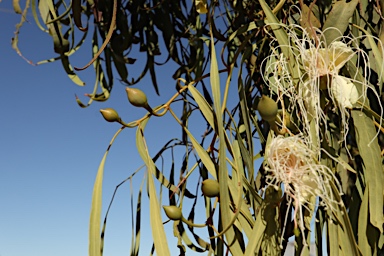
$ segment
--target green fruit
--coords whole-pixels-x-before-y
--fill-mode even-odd
[[[148,103],[147,98],[144,92],[138,89],[134,88],[127,87],[126,90],[127,96],[129,101],[133,106],[146,108],[148,107]]]
[[[165,213],[169,219],[174,220],[181,220],[182,218],[182,213],[180,208],[176,206],[170,205],[172,206],[163,206]]]
[[[219,185],[218,181],[211,179],[207,179],[202,182],[202,188],[201,188],[204,195],[204,196],[211,197],[215,197],[219,196],[219,190],[220,192]]]
[[[261,117],[266,121],[270,122],[275,121],[276,116],[278,111],[278,107],[276,102],[272,99],[267,96],[263,95],[259,101],[257,105],[257,109],[259,112]]]
[[[119,122],[121,120],[117,112],[112,108],[107,108],[105,109],[100,109],[100,111],[105,120],[109,122]]]

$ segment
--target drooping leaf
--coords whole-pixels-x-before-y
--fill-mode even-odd
[[[153,175],[155,175],[156,170],[155,165],[149,155],[144,136],[144,129],[149,119],[146,119],[138,126],[136,134],[136,143],[138,151],[140,155],[147,167],[148,171],[147,180],[149,195],[149,206],[151,214],[150,216],[150,220],[152,232],[152,235],[156,251],[158,255],[170,255],[170,253],[163,224],[161,217],[161,211],[156,189],[154,182]]]
[[[84,28],[82,25],[81,18],[82,8],[81,4],[81,0],[72,0],[72,11],[73,19],[75,24],[78,28],[78,29],[82,31],[85,31],[89,28],[87,27]]]
[[[89,229],[89,256],[102,256],[102,250],[100,234],[101,217],[102,205],[102,190],[104,171],[105,162],[110,148],[114,142],[117,137],[124,128],[124,127],[117,131],[111,140],[109,144],[108,148],[103,157],[100,164],[98,169],[97,174],[94,185],[92,197],[90,218]]]
[[[20,14],[22,14],[22,10],[19,3],[19,0],[12,0],[13,8],[15,13]]]
[[[358,238],[359,247],[362,252],[364,256],[370,256],[371,254],[371,248],[368,242],[367,235],[367,226],[369,218],[368,213],[369,215],[369,206],[368,208],[369,200],[369,195],[368,197],[369,189],[369,184],[367,184],[362,201],[362,202],[359,213],[358,226]]]
[[[239,243],[236,239],[234,230],[230,227],[233,223],[233,213],[230,208],[230,200],[228,190],[228,172],[226,162],[226,150],[227,152],[226,144],[225,135],[222,116],[222,110],[226,106],[222,106],[221,99],[220,80],[218,67],[214,41],[211,33],[211,58],[210,75],[211,89],[213,97],[215,116],[217,123],[217,132],[219,140],[219,157],[218,162],[219,166],[218,173],[218,177],[220,189],[220,202],[221,218],[222,222],[223,230],[226,231],[225,236],[227,241],[231,241],[231,252],[235,255],[240,255],[243,253]]]
[[[258,252],[261,245],[264,232],[265,232],[266,224],[262,217],[262,210],[260,210],[257,215],[255,223],[253,227],[251,236],[249,238],[248,244],[244,253],[244,256],[253,256]]]
[[[327,45],[328,45],[336,39],[342,36],[345,31],[349,25],[349,20],[352,16],[356,9],[356,7],[359,1],[358,0],[354,0],[347,2],[346,0],[342,0],[334,3],[332,9],[327,18],[322,28]]]
[[[366,183],[369,187],[369,213],[370,223],[381,231],[383,233],[383,197],[378,195],[382,195],[384,190],[383,183],[383,168],[380,155],[381,151],[379,147],[376,130],[372,120],[367,117],[362,111],[352,110],[351,114],[353,119],[356,132],[357,145],[361,156],[363,160],[365,179]]]

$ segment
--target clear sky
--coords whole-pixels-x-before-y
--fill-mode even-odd
[[[37,66],[28,65],[11,47],[11,38],[21,17],[13,13],[11,1],[3,1],[0,5],[0,68],[1,78],[0,82],[1,94],[0,107],[2,111],[0,125],[0,256],[24,256],[28,255],[49,256],[81,256],[88,255],[88,224],[93,184],[99,164],[111,138],[120,126],[105,122],[99,112],[100,108],[114,107],[125,121],[132,121],[145,114],[144,110],[133,108],[127,101],[124,87],[117,80],[110,100],[105,103],[96,103],[85,109],[80,108],[75,101],[75,93],[86,102],[87,98],[81,95],[92,92],[94,81],[93,70],[78,73],[87,85],[81,88],[73,84],[68,78],[59,62]],[[125,130],[112,147],[105,168],[103,207],[103,216],[116,186],[143,164],[135,149],[135,130]],[[130,187],[127,183],[119,191],[108,219],[104,255],[125,255],[129,253],[131,237],[130,200]],[[25,57],[35,62],[55,56],[51,37],[38,29],[30,13],[20,33],[20,47]],[[172,118],[167,117],[150,121],[147,130],[148,139],[152,156],[169,139],[180,135],[180,128],[171,129]],[[146,78],[138,87],[147,93],[150,103],[155,106],[164,102],[175,92],[175,83],[172,78],[173,68],[165,67],[158,70],[161,97],[156,96],[150,80]],[[152,245],[151,234],[148,227],[149,217],[144,186],[143,205],[141,255],[148,255]],[[90,46],[71,57],[72,65],[81,66],[87,63],[91,57]],[[142,171],[133,182],[133,190],[138,189],[146,172]],[[140,74],[143,63],[130,66],[130,73]],[[177,241],[173,239],[169,241],[172,255],[178,255],[176,248]],[[194,129],[198,135],[203,134],[205,127],[204,123]],[[168,222],[168,236],[172,239],[172,224]]]
[[[100,108],[114,107],[126,122],[134,120],[145,114],[144,110],[133,108],[127,101],[123,85],[116,80],[111,99],[105,103],[94,103],[86,109],[79,108],[75,100],[75,93],[86,103],[87,99],[83,94],[92,92],[94,81],[94,74],[92,69],[79,73],[80,77],[88,84],[84,87],[78,87],[70,81],[59,62],[37,66],[28,65],[11,47],[11,38],[21,17],[13,13],[11,1],[3,1],[0,5],[0,70],[1,78],[0,82],[1,94],[0,107],[2,111],[0,125],[0,256],[83,256],[88,255],[88,238],[89,216],[93,184],[99,164],[111,138],[120,126],[105,122],[99,112]],[[135,130],[125,130],[118,138],[112,147],[105,166],[103,208],[103,216],[116,186],[143,164],[135,149]],[[131,243],[130,188],[128,183],[120,188],[109,216],[106,234],[104,256],[128,255]],[[20,33],[20,47],[25,57],[35,62],[55,56],[51,37],[37,28],[30,13]],[[180,129],[169,115],[164,118],[151,120],[147,126],[146,133],[152,156],[171,138],[180,137]],[[172,77],[174,69],[168,66],[157,68],[161,97],[156,96],[148,76],[137,86],[147,94],[152,107],[164,103],[175,91],[175,83]],[[140,255],[149,255],[152,241],[149,225],[149,215],[144,185]],[[81,66],[87,63],[91,57],[90,47],[85,46],[83,50],[71,57],[72,65]],[[177,240],[173,238],[171,223],[166,226],[172,255],[178,255]],[[191,119],[191,123],[199,124],[192,128],[197,138],[205,131],[205,124],[199,119]],[[129,66],[130,74],[139,75],[144,63],[139,61],[135,65]],[[142,170],[133,181],[133,190],[138,190],[146,170]],[[176,160],[183,156],[184,151],[175,154]],[[197,224],[205,221],[197,214]],[[164,169],[169,170],[169,162],[165,162]],[[194,254],[189,251],[187,255],[205,255]],[[236,88],[231,92],[236,95]]]

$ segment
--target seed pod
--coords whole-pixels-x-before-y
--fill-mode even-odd
[[[204,196],[211,197],[215,197],[219,196],[219,185],[218,181],[211,179],[207,179],[202,182],[202,194],[203,192]]]
[[[105,109],[100,109],[100,111],[105,120],[109,122],[120,122],[121,120],[117,112],[112,108],[107,108]]]
[[[163,206],[165,213],[169,219],[174,220],[181,220],[182,218],[182,213],[180,208],[176,206],[170,205],[172,206]]]
[[[275,121],[276,116],[278,111],[278,107],[276,102],[272,99],[267,96],[263,95],[259,101],[257,105],[257,109],[259,112],[261,117],[266,121],[271,122]]]
[[[134,88],[127,87],[126,90],[127,96],[129,101],[133,106],[147,108],[149,107],[148,104],[147,98],[144,92],[138,89]]]

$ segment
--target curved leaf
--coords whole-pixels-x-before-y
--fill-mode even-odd
[[[144,129],[149,119],[146,119],[138,126],[136,134],[136,143],[138,151],[141,157],[146,165],[148,169],[147,181],[149,194],[150,208],[150,220],[152,232],[153,239],[157,255],[170,255],[170,253],[163,224],[161,217],[161,211],[156,189],[154,182],[153,175],[156,175],[156,170],[155,165],[150,156],[147,148],[144,136]]]
[[[92,197],[90,218],[89,229],[89,256],[102,256],[102,245],[100,235],[101,216],[102,206],[102,189],[104,170],[105,162],[110,149],[115,140],[120,133],[124,128],[123,127],[117,131],[111,140],[107,149],[102,159],[98,169],[97,174],[94,185]]]
[[[383,168],[380,155],[381,151],[378,142],[376,130],[372,120],[367,117],[364,112],[353,110],[351,114],[353,119],[356,132],[357,145],[364,164],[364,171],[366,184],[369,186],[369,216],[371,224],[377,228],[383,233],[383,197],[377,195],[383,195],[384,190],[383,183]]]
[[[339,37],[341,37],[349,25],[349,20],[352,16],[356,9],[357,3],[358,5],[359,0],[353,0],[348,2],[348,4],[346,0],[336,1],[333,5],[332,9],[327,18],[323,26],[323,30],[325,39],[328,46],[332,42]]]

